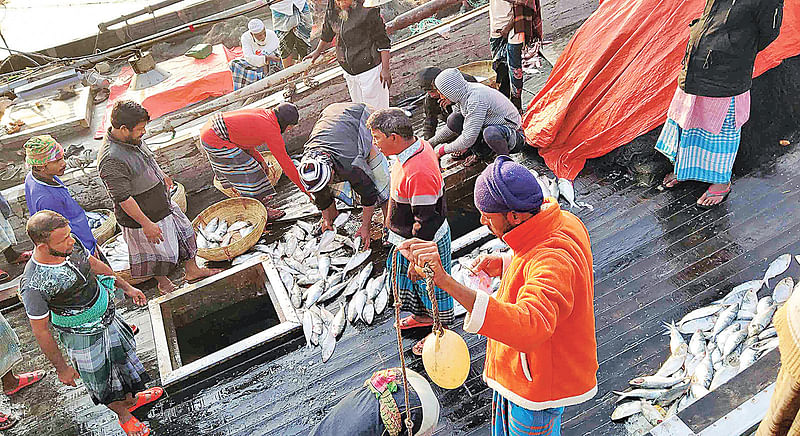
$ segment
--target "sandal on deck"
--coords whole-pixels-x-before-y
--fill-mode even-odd
[[[717,197],[723,197],[720,201],[714,204],[708,205],[704,205],[696,202],[696,206],[703,209],[710,209],[719,205],[725,201],[728,197],[731,191],[731,185],[729,184],[726,190],[722,191],[714,192],[710,191],[710,189],[705,192],[706,198]]]
[[[5,414],[0,412],[0,431],[7,430],[11,429],[13,427],[17,424],[18,420],[10,415]]]
[[[153,387],[143,391],[136,393],[137,403],[128,409],[131,412],[145,405],[156,401],[163,396],[164,392],[163,388],[159,387]]]
[[[14,389],[9,391],[5,391],[5,395],[9,396],[14,394],[20,390],[37,382],[41,380],[47,373],[42,370],[38,370],[32,372],[19,374],[17,375],[18,379],[18,386]]]
[[[431,322],[422,323],[417,321],[413,316],[408,316],[401,319],[400,322],[400,330],[406,330],[416,328],[426,327],[430,327],[434,324]]]
[[[129,435],[135,432],[144,432],[143,435],[145,436],[149,436],[150,432],[149,427],[141,422],[135,417],[132,416],[130,420],[123,424],[121,421],[118,421],[124,432]]]
[[[423,337],[423,339],[416,343],[412,348],[412,353],[413,355],[421,357],[422,355],[423,350],[424,346],[425,340]]]

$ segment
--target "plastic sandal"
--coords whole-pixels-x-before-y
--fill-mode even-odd
[[[434,324],[431,322],[423,323],[419,322],[412,316],[408,316],[400,320],[400,330],[406,330],[415,328],[428,327],[432,326]]]
[[[135,405],[128,409],[131,412],[145,405],[156,401],[162,397],[164,393],[163,388],[159,387],[153,387],[141,392],[136,393],[137,401]],[[147,397],[149,393],[150,398],[148,401]]]
[[[412,353],[413,355],[421,357],[422,355],[425,339],[423,339],[415,344],[412,348]]]
[[[132,416],[130,420],[123,424],[121,421],[118,421],[124,432],[129,435],[135,432],[144,432],[143,435],[145,436],[149,436],[151,430],[146,425],[140,422],[137,418]]]
[[[706,198],[715,197],[723,197],[720,201],[714,204],[708,205],[704,205],[696,202],[696,206],[702,209],[710,209],[720,205],[727,199],[731,191],[731,185],[729,184],[727,189],[723,191],[713,192],[708,189],[705,193]]]
[[[10,391],[5,391],[5,395],[9,396],[13,394],[26,387],[36,383],[46,376],[46,372],[42,370],[39,370],[27,373],[18,374],[19,383],[17,387]]]
[[[7,415],[3,413],[0,413],[0,431],[7,430],[11,429],[13,427],[17,424],[18,420],[10,415]]]

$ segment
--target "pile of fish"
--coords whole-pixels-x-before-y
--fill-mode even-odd
[[[105,214],[98,212],[90,211],[86,213],[89,227],[93,230],[99,228],[105,221],[109,219],[109,216]]]
[[[196,233],[196,239],[198,248],[207,249],[225,247],[240,240],[248,235],[254,229],[254,225],[249,221],[237,221],[229,225],[226,220],[215,217],[204,226],[202,224],[198,226]]]
[[[124,271],[130,269],[130,263],[129,250],[126,242],[120,233],[119,236],[103,245],[102,250],[103,253],[109,262],[109,266],[116,272]]]
[[[615,421],[641,414],[649,424],[654,426],[720,386],[751,365],[762,355],[778,346],[777,331],[772,324],[775,311],[795,292],[800,292],[800,283],[795,285],[793,278],[788,276],[780,280],[771,291],[760,297],[757,293],[763,288],[770,289],[769,281],[786,272],[792,261],[792,254],[783,254],[771,263],[762,279],[748,281],[733,288],[727,295],[709,305],[691,311],[676,324],[672,323],[666,325],[670,340],[670,355],[655,374],[635,378],[630,381],[631,390],[624,392],[616,392],[618,405],[610,417]],[[795,256],[796,261],[800,264],[800,256]]]
[[[336,232],[349,220],[350,213],[342,213],[334,220],[334,229],[323,232],[319,237],[315,236],[315,225],[299,221],[285,232],[282,239],[267,245],[262,243],[256,244],[251,251],[234,259],[232,264],[236,265],[260,256],[269,256],[278,270],[282,284],[287,291],[292,304],[298,311],[298,316],[302,321],[304,334],[309,347],[321,346],[323,362],[327,361],[333,353],[336,340],[343,333],[347,320],[354,324],[359,321],[372,325],[376,315],[380,314],[388,307],[389,295],[385,284],[386,274],[371,278],[374,264],[365,262],[371,254],[371,249],[361,250],[362,242],[360,236],[353,239]],[[332,313],[322,306],[329,304],[337,313]]]
[[[577,201],[575,192],[573,182],[565,178],[558,178],[554,176],[552,179],[543,174],[539,175],[536,171],[532,170],[531,171],[536,178],[545,197],[552,197],[557,200],[562,196],[569,203],[570,207],[580,209],[584,207],[591,211],[593,210],[593,206],[584,202]]]

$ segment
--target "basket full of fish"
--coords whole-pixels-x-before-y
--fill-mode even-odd
[[[782,277],[771,289],[769,281],[785,273],[792,262],[792,254],[782,254],[769,265],[763,279],[752,280],[736,286],[722,298],[707,306],[696,309],[685,315],[677,324],[673,322],[666,325],[669,337],[670,355],[654,374],[639,376],[630,381],[631,389],[623,392],[616,392],[618,405],[611,415],[612,420],[633,419],[644,420],[646,426],[655,426],[670,416],[677,413],[723,384],[751,365],[767,352],[778,347],[777,333],[772,321],[776,310],[795,292],[800,292],[800,283],[796,284],[791,276]],[[796,261],[800,264],[800,256],[795,256]]]
[[[107,209],[99,209],[86,212],[89,227],[98,244],[101,245],[114,235],[116,231],[116,218],[112,211]]]
[[[254,199],[241,197],[221,201],[205,209],[192,222],[196,237],[198,250],[197,255],[205,259],[213,261],[222,261],[231,260],[246,252],[258,242],[265,228],[267,211],[261,202]]]
[[[134,279],[130,273],[130,259],[128,246],[121,233],[108,239],[101,247],[102,252],[108,261],[109,265],[116,274],[118,276],[132,285],[140,284],[150,278],[140,278]]]

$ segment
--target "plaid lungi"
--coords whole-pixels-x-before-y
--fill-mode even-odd
[[[262,67],[254,67],[241,58],[230,61],[229,68],[232,74],[233,85],[234,91],[253,83],[281,69],[279,64],[275,62],[271,62],[268,64],[268,68]]]
[[[22,361],[19,339],[14,331],[2,314],[0,314],[0,375],[4,375],[10,371],[14,365]]]
[[[258,199],[274,195],[275,191],[261,165],[250,154],[239,148],[214,148],[201,141],[217,179],[226,187],[232,186],[243,196]]]
[[[310,49],[310,38],[313,25],[313,17],[309,3],[305,3],[301,12],[295,5],[293,8],[293,15],[287,15],[272,9],[272,17],[273,29],[278,37],[280,42],[279,50],[281,58],[286,58],[295,54],[299,58],[306,56]]]
[[[145,389],[150,379],[136,354],[136,345],[132,329],[122,319],[119,314],[115,314],[114,321],[101,333],[85,335],[59,331],[60,340],[65,347],[68,355],[95,404],[108,404],[126,399],[126,394],[134,394]]]
[[[561,436],[561,417],[565,407],[547,409],[535,411],[519,407],[502,396],[494,390],[492,405],[493,409],[491,431],[491,436],[525,436],[529,435],[544,436]]]
[[[732,170],[741,138],[741,128],[736,128],[734,98],[732,98],[720,133],[715,135],[701,128],[682,129],[674,120],[668,118],[656,144],[655,148],[669,159],[675,166],[674,172],[678,181],[693,180],[714,184],[725,184],[730,182]]]
[[[153,244],[147,240],[142,228],[132,228],[122,227],[122,235],[128,246],[130,262],[130,273],[133,278],[143,278],[155,276],[167,276],[178,264],[195,257],[197,251],[196,238],[192,225],[186,216],[179,208],[176,203],[171,202],[171,214],[156,223],[162,230],[163,241],[158,244]]]
[[[432,303],[429,297],[424,279],[413,282],[408,277],[409,261],[401,254],[399,250],[395,250],[393,254],[387,257],[386,267],[389,272],[386,280],[391,280],[393,261],[397,262],[398,268],[396,279],[399,295],[402,302],[402,310],[417,315],[427,315],[432,317]],[[448,325],[454,321],[453,298],[443,289],[436,287],[434,293],[437,300],[441,324]],[[451,270],[451,236],[449,227],[445,235],[437,241],[437,248],[445,271],[449,274]],[[391,290],[388,286],[391,282],[387,282],[387,287]]]

